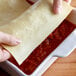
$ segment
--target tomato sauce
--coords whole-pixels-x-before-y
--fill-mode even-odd
[[[29,4],[34,5],[32,4],[36,3],[31,0],[26,0]]]
[[[66,39],[68,35],[69,37],[69,35],[76,27],[75,25],[66,20],[64,20],[62,24],[61,22],[61,25],[57,28],[43,41],[31,54],[32,55],[28,55],[30,56],[19,66],[16,61],[12,56],[9,60],[10,61],[22,70],[25,74],[29,75],[33,73],[36,69],[47,57],[47,56],[51,54],[53,50],[54,51],[62,42],[63,40],[64,42],[65,37]]]

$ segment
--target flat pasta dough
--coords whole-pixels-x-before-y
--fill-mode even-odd
[[[11,21],[19,16],[24,12],[26,11],[24,10],[27,10],[30,6],[30,4],[25,1],[27,0],[0,0],[0,25],[4,25],[9,23]]]
[[[47,36],[57,28],[60,24],[68,15],[71,12],[72,8],[72,7],[65,2],[63,2],[63,9],[61,13],[62,14],[58,14],[56,15],[52,13],[52,0],[42,0],[35,3],[35,4],[31,6],[28,10],[24,11],[20,16],[18,16],[14,19],[7,23],[8,24],[2,25],[0,27],[0,31],[2,31],[6,33],[10,34],[20,39],[23,42],[20,45],[12,47],[8,46],[4,46],[6,45],[3,46],[11,53],[18,63],[19,65],[22,64],[22,63],[32,52],[42,41],[44,41]],[[24,0],[20,0],[22,1]],[[2,8],[1,6],[0,8]]]

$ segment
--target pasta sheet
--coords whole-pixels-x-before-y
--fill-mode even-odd
[[[17,46],[15,46],[13,47],[4,45],[5,48],[11,53],[18,63],[19,65],[23,63],[23,62],[32,52],[37,46],[39,46],[40,43],[45,40],[46,37],[57,28],[60,24],[68,15],[71,12],[72,8],[72,7],[65,2],[63,2],[63,9],[61,13],[62,14],[53,14],[52,9],[52,0],[41,0],[37,2],[33,5],[27,10],[24,11],[21,15],[7,23],[8,24],[2,25],[0,27],[0,31],[2,31],[6,33],[10,34],[18,38],[23,42]],[[4,7],[0,7],[1,9]],[[24,0],[20,0],[22,1]]]

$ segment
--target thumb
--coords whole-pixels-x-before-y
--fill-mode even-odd
[[[4,44],[13,46],[18,45],[21,41],[10,35],[2,32],[0,32],[0,44]]]
[[[57,14],[61,13],[62,7],[62,0],[54,0],[53,5],[53,10],[55,14]]]

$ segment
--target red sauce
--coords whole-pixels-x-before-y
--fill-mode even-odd
[[[19,66],[13,57],[10,59],[9,60],[21,69],[24,73],[29,75],[33,73],[40,64],[46,59],[48,55],[52,53],[52,51],[58,47],[63,40],[64,42],[64,40],[76,27],[76,26],[66,20],[64,20],[64,22],[57,28],[56,29],[55,31],[54,31],[41,43],[31,54],[22,64],[22,65]]]
[[[31,0],[26,0],[29,4],[33,5],[35,3]]]

